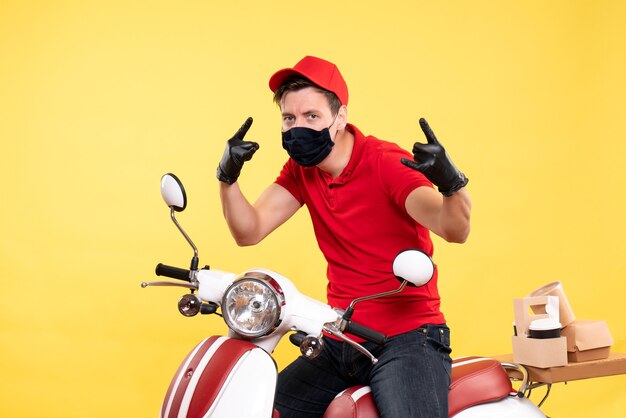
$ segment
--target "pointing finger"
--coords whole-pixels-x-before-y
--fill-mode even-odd
[[[239,129],[233,137],[242,140],[251,126],[253,121],[253,117],[248,117],[246,120]]]
[[[439,144],[439,143],[434,133],[430,127],[428,123],[424,118],[420,118],[419,122],[420,126],[426,137],[429,144]]]

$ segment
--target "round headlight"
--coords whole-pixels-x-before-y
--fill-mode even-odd
[[[222,302],[222,315],[228,326],[235,332],[243,336],[252,338],[266,335],[272,332],[280,323],[281,309],[283,298],[277,289],[266,280],[246,276],[232,283],[224,294]]]

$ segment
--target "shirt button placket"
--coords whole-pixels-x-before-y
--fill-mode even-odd
[[[333,208],[335,207],[335,186],[332,184],[331,184],[328,186],[327,195],[328,202],[330,207]]]

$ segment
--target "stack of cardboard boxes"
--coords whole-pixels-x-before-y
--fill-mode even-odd
[[[576,320],[575,316],[564,292],[561,282],[552,282],[534,291],[527,297],[514,300],[515,334],[512,338],[513,352],[513,360],[520,364],[542,368],[565,366],[569,363],[582,362],[609,358],[610,348],[614,343],[607,325],[605,321],[595,320]],[[538,333],[534,331],[534,338],[530,336],[533,325],[539,323],[553,323],[560,332],[547,338],[536,338]]]

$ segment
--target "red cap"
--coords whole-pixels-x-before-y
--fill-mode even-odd
[[[347,105],[348,101],[348,89],[345,81],[336,65],[328,61],[312,56],[306,56],[301,60],[292,68],[286,68],[278,71],[269,79],[269,87],[274,93],[284,81],[289,77],[297,74],[303,76],[322,88],[336,94],[342,105]]]

